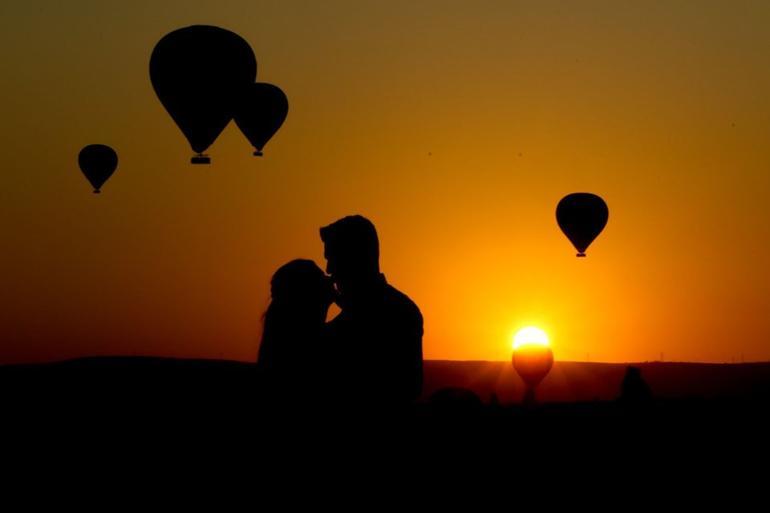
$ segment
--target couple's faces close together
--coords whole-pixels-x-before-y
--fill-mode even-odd
[[[344,259],[338,254],[330,249],[328,245],[325,245],[324,256],[326,263],[325,269],[326,275],[326,281],[331,297],[330,302],[336,302],[345,289],[346,277]]]
[[[340,260],[339,256],[329,249],[328,245],[325,245],[324,256],[326,263],[325,271],[329,278],[329,282],[336,297],[345,286],[340,283],[345,281],[343,277],[341,281],[340,270]]]
[[[341,306],[340,299],[344,298],[348,300],[357,296],[369,286],[379,274],[379,251],[376,231],[371,222],[360,216],[350,216],[320,230],[324,246],[325,272],[315,263],[310,260],[296,260],[287,264],[277,271],[272,282],[272,299],[278,303],[304,305],[313,309],[320,307],[326,312],[334,301]]]
[[[373,266],[367,265],[367,260],[360,255],[346,248],[340,250],[330,249],[328,243],[325,248],[324,257],[326,261],[326,272],[334,288],[335,297],[335,301],[342,295],[354,295],[360,284],[369,281],[368,279],[379,274]]]

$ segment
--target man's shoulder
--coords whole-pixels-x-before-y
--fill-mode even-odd
[[[397,310],[401,313],[407,315],[411,315],[422,319],[422,315],[419,308],[413,300],[404,293],[389,284],[385,284],[385,300],[388,307]]]

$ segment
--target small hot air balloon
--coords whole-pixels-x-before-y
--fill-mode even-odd
[[[559,203],[556,210],[556,217],[560,228],[578,251],[577,257],[585,257],[585,250],[601,232],[607,224],[609,212],[606,204],[602,198],[594,194],[588,193],[575,193],[565,196]]]
[[[553,355],[550,347],[540,346],[531,346],[515,351],[512,358],[512,362],[516,371],[522,379],[530,388],[534,389],[548,374],[553,364]]]
[[[116,170],[118,162],[118,157],[115,151],[111,147],[100,144],[91,144],[83,148],[80,152],[78,158],[79,167],[94,189],[93,193],[101,193],[100,189]]]
[[[280,128],[287,116],[289,106],[287,97],[281,89],[271,84],[265,83],[256,83],[251,85],[241,100],[235,114],[235,122],[247,138],[255,148],[254,156],[262,156],[262,151],[264,146]]]
[[[547,335],[543,331],[533,327],[527,327],[519,331],[514,338],[514,350],[512,358],[513,367],[527,386],[524,402],[530,404],[535,402],[535,388],[549,373],[553,364],[553,353],[549,345]]]
[[[154,48],[150,60],[150,76],[153,87],[159,99],[197,154],[190,161],[195,164],[210,163],[210,158],[202,153],[211,145],[234,116],[237,100],[243,96],[244,92],[256,80],[257,64],[253,51],[247,42],[235,33],[214,26],[197,25],[179,29],[164,36]]]

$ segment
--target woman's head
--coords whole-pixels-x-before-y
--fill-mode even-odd
[[[312,260],[298,259],[289,262],[278,269],[274,274],[271,280],[271,299],[274,304],[284,305],[302,309],[310,309],[317,308],[325,310],[323,315],[334,300],[334,289],[331,280]]]
[[[264,369],[279,369],[286,365],[292,365],[306,357],[306,350],[314,344],[323,327],[328,310],[334,298],[334,290],[332,282],[313,261],[297,259],[285,264],[276,271],[271,280],[271,301],[264,317],[264,327],[259,354],[259,364]]]

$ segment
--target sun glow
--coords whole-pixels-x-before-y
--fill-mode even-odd
[[[548,335],[541,328],[531,327],[525,327],[516,332],[513,338],[513,349],[517,350],[523,347],[531,346],[546,347],[550,346]]]

